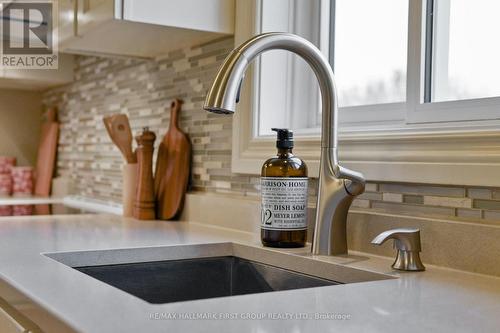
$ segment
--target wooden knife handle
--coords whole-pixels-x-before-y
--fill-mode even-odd
[[[135,218],[142,220],[151,220],[155,219],[155,208],[154,187],[154,183],[152,167],[154,144],[156,137],[155,133],[151,131],[146,126],[141,135],[137,136],[136,139],[138,146],[137,150],[138,166],[138,177],[137,190],[133,214]]]

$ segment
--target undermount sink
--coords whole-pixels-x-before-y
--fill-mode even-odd
[[[324,287],[340,284],[391,279],[393,276],[362,270],[338,263],[321,260],[311,257],[307,250],[300,252],[284,252],[234,243],[215,243],[190,245],[87,251],[46,253],[44,255],[118,289],[153,304],[158,304],[223,297],[307,288]],[[349,263],[367,258],[351,256],[342,259]]]
[[[326,286],[338,283],[283,269],[231,256],[227,257],[218,257],[167,261],[143,263],[97,266],[75,267],[75,269],[126,292],[153,304],[159,304],[182,301],[202,299],[286,290]]]

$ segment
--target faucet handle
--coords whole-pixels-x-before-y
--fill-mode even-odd
[[[348,193],[352,196],[356,196],[361,194],[364,192],[365,188],[366,181],[362,173],[351,170],[346,168],[336,164],[336,166],[334,173],[339,179],[343,179],[347,180],[345,183],[345,187]]]
[[[421,271],[425,270],[425,266],[421,263],[420,254],[421,249],[420,230],[415,228],[401,228],[397,229],[394,229],[383,232],[373,239],[371,243],[379,246],[389,239],[394,239],[394,248],[397,249],[397,256],[395,261],[392,266],[394,269],[408,271]]]

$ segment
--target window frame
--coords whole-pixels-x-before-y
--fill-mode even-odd
[[[409,182],[485,186],[500,186],[500,177],[493,177],[500,169],[500,153],[497,143],[500,138],[500,111],[500,97],[423,104],[423,88],[424,74],[422,60],[424,37],[423,27],[427,0],[409,0],[409,13],[418,13],[418,15],[409,15],[407,84],[407,102],[340,108],[339,151],[340,162],[345,166],[364,173],[366,178],[371,181]],[[255,118],[258,113],[257,105],[258,60],[247,71],[238,110],[233,117],[233,138],[232,169],[233,173],[259,174],[263,161],[275,154],[274,139],[268,136],[257,136]],[[236,46],[259,32],[259,0],[237,1],[235,42]],[[319,175],[320,136],[313,132],[297,133],[295,150],[308,164],[311,178]],[[362,127],[356,120],[361,117],[366,120]]]
[[[288,51],[283,57],[267,59],[266,65],[272,64],[271,68],[276,68],[275,73],[271,75],[263,70],[262,58],[255,60],[254,78],[253,82],[255,110],[260,110],[260,112],[255,112],[253,123],[253,133],[255,137],[271,137],[275,135],[260,135],[260,130],[261,106],[266,106],[266,110],[272,110],[274,118],[281,117],[286,119],[288,115],[282,113],[294,107],[301,109],[299,103],[304,104],[304,99],[309,110],[316,110],[315,119],[320,118],[319,111],[321,100],[319,89],[306,83],[292,79],[298,75],[305,75],[306,80],[310,78],[315,79],[311,73],[304,73],[304,68],[297,62],[298,58]],[[310,28],[300,22],[294,22],[292,18],[297,18],[296,14],[303,10],[311,10],[311,8],[303,8],[299,6],[310,6],[302,0],[267,0],[267,5],[284,7],[281,13],[284,17],[276,20],[273,15],[273,25],[281,26],[274,21],[286,21],[287,30],[298,30],[311,36],[318,32],[318,36],[314,36],[319,49],[324,53],[328,54],[329,42],[329,18],[328,13],[330,7],[328,1],[319,1],[319,5],[313,4],[314,9],[319,11],[319,23],[317,27]],[[264,0],[258,0],[256,4],[255,34],[262,33],[265,22],[262,14],[264,10]],[[279,100],[284,100],[284,108],[268,106],[268,104],[261,104],[262,100],[259,94],[262,90]],[[319,127],[295,130],[295,135],[318,135]],[[276,77],[287,77],[284,88],[277,89],[267,81],[274,81]],[[283,31],[275,26],[271,28],[267,27],[267,31]],[[302,118],[308,114],[298,114],[294,112],[293,116]],[[263,79],[267,85],[266,90],[262,86]],[[282,68],[286,66],[286,73]],[[307,67],[305,71],[311,71]],[[305,122],[310,121],[303,118]],[[298,108],[294,103],[299,104]]]
[[[421,80],[413,87],[412,102],[408,107],[406,122],[410,124],[418,124],[444,122],[465,122],[485,120],[500,120],[500,96],[458,100],[431,102],[433,70],[435,63],[435,39],[443,38],[436,32],[444,29],[434,29],[438,23],[434,14],[436,0],[410,0],[410,20],[412,16],[411,13],[415,13],[415,21],[409,24],[409,44],[411,39],[412,47],[414,51],[414,56],[408,59],[408,69],[413,68],[414,78],[409,78],[407,82]]]

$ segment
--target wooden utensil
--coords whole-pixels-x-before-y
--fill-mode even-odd
[[[109,135],[114,143],[120,150],[127,163],[134,164],[132,163],[137,163],[137,158],[135,154],[132,149],[132,142],[133,138],[128,118],[125,114],[115,114],[103,118],[104,123]]]
[[[50,108],[46,114],[46,122],[42,125],[40,141],[38,151],[35,173],[35,183],[34,194],[38,196],[50,196],[52,178],[54,173],[55,168],[57,148],[59,132],[59,124],[57,121],[57,108]]]
[[[132,217],[134,209],[136,194],[137,187],[138,169],[138,163],[128,163],[123,166],[122,175],[123,182],[122,193],[123,215],[125,217]]]
[[[141,135],[137,136],[136,139],[138,145],[137,149],[138,165],[138,177],[136,195],[133,213],[134,217],[141,220],[150,220],[155,219],[155,208],[154,185],[152,166],[154,143],[156,136],[154,132],[151,132],[146,126]]]
[[[185,133],[179,128],[178,123],[179,113],[181,109],[182,101],[177,99],[171,103],[171,113],[169,129],[168,130],[159,146],[155,178],[155,196],[157,204],[157,218],[165,220],[173,219],[177,217],[182,209],[184,198],[187,188],[190,173],[191,155],[191,142]]]

